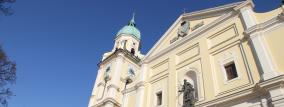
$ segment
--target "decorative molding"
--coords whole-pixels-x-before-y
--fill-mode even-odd
[[[118,92],[120,90],[119,86],[116,86],[115,84],[111,84],[107,86],[107,89],[113,88],[117,90]]]
[[[121,91],[122,94],[126,94],[130,92],[134,91],[141,87],[144,87],[145,82],[143,81],[137,83],[135,83],[137,84],[132,87],[125,89]]]
[[[143,81],[139,82],[134,86],[138,89],[140,87],[144,87],[145,86],[145,82]]]
[[[209,14],[211,13],[223,11],[227,10],[231,10],[236,7],[240,5],[241,4],[243,4],[247,2],[245,1],[240,1],[242,2],[238,2],[225,5],[212,8],[210,8],[202,10],[189,13],[183,14],[184,17],[198,17],[205,14]]]
[[[243,84],[234,88],[224,91],[220,92],[220,88],[217,77],[218,77],[216,73],[220,71],[216,71],[217,68],[216,69],[215,62],[212,63],[214,64],[211,64],[212,71],[211,74],[213,78],[214,88],[215,89],[214,93],[215,97],[221,96],[225,96],[233,92],[241,90],[243,88],[247,88],[245,87],[249,86],[253,84],[253,80],[252,82],[249,74],[248,77],[249,75],[248,81],[249,79],[248,83]],[[218,54],[224,51],[224,50],[228,50],[230,48],[234,48],[232,47],[239,46],[241,43],[239,39],[238,41],[234,42],[227,46],[222,48],[222,49],[217,51],[213,53],[211,53],[210,58],[210,60],[214,61],[215,60],[214,56]],[[233,55],[227,55],[228,57],[221,59],[221,65],[220,64],[220,59],[217,60],[216,65],[220,65],[220,66],[216,66],[219,67],[220,67],[222,65],[222,60],[230,59],[228,61],[232,60],[233,58],[235,62],[236,61],[238,57],[242,57],[240,56],[236,56],[236,53],[235,55],[231,56]],[[240,66],[240,64],[234,63],[236,64],[236,68],[239,76],[240,76],[240,70],[238,69]],[[226,77],[224,73],[223,72],[223,76]],[[246,70],[247,70],[246,66],[244,66]],[[242,63],[246,63],[244,62],[239,62]],[[235,56],[235,60],[234,58],[233,56]],[[224,82],[225,84],[227,83],[225,82]],[[247,72],[249,72],[248,70]],[[241,49],[240,50],[241,52]]]
[[[204,25],[204,21],[201,21],[201,22],[192,27],[192,31],[193,31],[203,26]]]
[[[275,77],[265,81],[258,83],[257,84],[248,86],[241,89],[230,94],[224,96],[220,96],[212,100],[198,103],[197,102],[196,107],[201,107],[216,106],[225,102],[230,102],[236,99],[246,96],[255,97],[259,97],[259,94],[262,93],[267,93],[269,87],[280,85],[283,85],[284,83],[284,75],[280,75],[280,76]]]
[[[187,36],[185,40],[184,39],[178,42],[179,45],[182,41],[183,42],[189,38],[192,38],[194,36],[199,35],[204,32],[211,28],[213,26],[220,23],[236,13],[236,11],[233,11],[233,8],[241,4],[243,4],[247,2],[248,1],[241,1],[243,2],[239,2],[230,4],[227,5],[214,8],[211,8],[199,11],[194,12],[181,15],[174,23],[158,41],[150,50],[142,60],[143,61],[148,62],[150,62],[146,60],[150,60],[154,58],[156,57],[154,56],[159,56],[166,53],[165,51],[168,50],[172,49],[172,47],[176,47],[177,46],[177,43],[176,42],[174,46],[171,46],[167,48],[155,55],[151,58],[149,58],[157,48],[157,47],[161,45],[161,43],[169,34],[178,23],[183,19],[189,17],[196,17],[200,15],[208,14],[214,12],[222,11],[226,10],[230,10],[232,12],[224,12],[225,14],[221,16],[221,17],[209,24],[204,26],[203,28],[198,30],[199,31],[195,31],[195,33],[191,34],[190,33],[190,37]]]
[[[158,63],[151,67],[149,73],[150,71],[150,76],[153,77],[154,77],[163,73],[164,72],[168,71],[169,67],[169,58],[166,59]]]
[[[110,55],[102,61],[101,61],[96,65],[101,66],[103,64],[104,64],[108,62],[114,58],[119,58],[119,57],[124,59],[125,58],[129,59],[136,64],[139,65],[141,60],[139,57],[132,54],[127,50],[125,50],[120,48],[118,49],[117,49]]]
[[[176,61],[176,65],[179,65],[199,55],[200,55],[200,48],[199,43],[197,43],[192,45],[191,45],[185,49],[176,53],[176,59],[175,57]]]
[[[269,31],[272,29],[277,27],[277,25],[279,25],[283,24],[284,20],[281,18],[283,14],[281,14],[267,21],[256,25],[251,27],[244,32],[245,36],[250,39],[250,43],[253,45],[254,53],[257,57],[258,59],[256,60],[260,63],[261,67],[260,69],[262,72],[262,79],[264,80],[275,77],[276,76],[280,74],[276,71],[277,64],[276,66],[275,62],[274,62],[267,44],[264,38],[264,33]]]
[[[178,76],[183,76],[183,78],[178,77],[178,82],[182,81],[184,78],[188,78],[187,72],[188,73],[192,72],[195,73],[196,85],[195,83],[194,87],[197,87],[198,91],[197,93],[198,95],[198,101],[196,102],[201,102],[205,100],[205,95],[204,82],[203,82],[204,80],[203,73],[201,65],[201,59],[197,59],[199,60],[196,60],[192,62],[186,66],[182,67],[181,69],[177,70]],[[197,64],[197,66],[193,65],[196,64]]]
[[[283,23],[284,20],[281,18],[284,17],[284,14],[282,14],[278,16],[271,19],[267,21],[253,26],[248,29],[247,28],[244,32],[244,34],[248,36],[256,32],[260,32],[278,23]]]
[[[128,34],[121,34],[118,36],[116,36],[115,41],[121,37],[123,36],[127,36],[133,38],[139,42],[140,42],[140,39],[139,38],[135,38],[137,37],[133,35],[134,36],[132,36]]]
[[[111,103],[115,105],[116,106],[121,107],[121,104],[114,99],[109,97],[107,98],[106,98],[100,102],[90,107],[99,107],[104,105],[108,103]]]
[[[208,45],[209,49],[211,49],[220,45],[220,44],[224,44],[223,43],[232,39],[238,36],[239,36],[239,34],[235,23],[233,24],[232,24],[225,28],[215,33],[207,38]],[[221,38],[226,39],[222,41],[219,41],[219,44],[218,42],[213,44],[214,40],[214,38],[220,37],[221,35]],[[234,35],[228,35],[224,33],[231,31],[229,30],[234,30],[231,32],[234,32]],[[222,37],[222,34],[224,34],[223,36],[225,37]]]
[[[169,73],[162,73],[164,74],[160,74],[160,76],[156,76],[151,78],[149,81],[149,83],[153,84],[154,83],[163,79],[169,77]]]
[[[250,5],[252,8],[255,7],[255,6],[252,0],[247,0],[243,2],[239,5],[235,7],[234,8],[235,11],[238,11],[244,7],[248,5]]]
[[[150,57],[149,56],[144,57],[144,59],[142,59],[144,63],[147,63],[160,57],[164,55],[170,51],[178,47],[186,42],[187,42],[195,38],[200,36],[204,33],[209,30],[213,27],[219,24],[233,16],[237,15],[238,14],[233,11],[230,12],[226,14],[225,14],[211,23],[199,29],[198,29],[194,32],[193,32],[187,36],[185,37],[181,40],[174,43],[168,47],[164,49],[158,53]],[[155,46],[154,48],[156,48]]]
[[[238,59],[236,53],[237,52],[232,51],[234,52],[228,52],[222,55],[224,56],[218,60],[220,61],[218,61],[222,72],[223,74],[223,80],[224,84],[230,84],[228,83],[235,81],[235,80],[239,80],[243,77],[242,76],[240,72],[240,66],[238,61],[236,60]],[[232,61],[235,65],[237,72],[238,77],[235,78],[231,80],[228,80],[227,77],[228,73],[227,75],[225,68],[226,64],[231,63]]]

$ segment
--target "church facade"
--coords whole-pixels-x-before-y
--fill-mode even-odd
[[[276,9],[265,13],[257,13],[253,11],[254,5],[251,0],[247,0],[212,8],[189,13],[182,14],[172,25],[145,56],[140,53],[140,42],[141,36],[140,32],[137,28],[133,17],[131,21],[118,32],[116,36],[113,49],[109,52],[105,53],[101,61],[98,65],[99,69],[90,100],[89,107],[193,107],[186,102],[187,96],[195,107],[284,107],[284,47],[284,7],[283,5]]]

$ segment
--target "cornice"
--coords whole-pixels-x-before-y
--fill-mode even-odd
[[[186,17],[191,17],[189,18],[193,17],[196,17],[212,13],[223,11],[233,9],[235,7],[239,6],[240,4],[244,4],[248,2],[246,1],[240,1],[242,2],[238,2],[225,5],[212,8],[210,8],[202,10],[189,13],[186,13],[181,16]]]
[[[151,53],[152,55],[153,53],[157,48],[157,47],[161,45],[160,43],[165,39],[178,23],[185,18],[192,17],[196,17],[202,15],[213,13],[215,12],[228,10],[232,11],[234,7],[235,7],[241,4],[247,3],[249,1],[240,1],[242,2],[238,2],[229,4],[226,5],[213,8],[206,9],[202,10],[189,13],[186,13],[179,16],[178,18],[172,25],[163,35],[155,44],[146,55],[142,60],[143,61],[149,57],[150,57]]]
[[[277,86],[282,86],[284,83],[284,75],[280,75],[280,76],[275,77],[265,81],[260,82],[246,88],[245,88],[238,90],[231,94],[224,96],[222,96],[212,100],[198,103],[196,105],[197,107],[204,106],[212,106],[220,104],[226,102],[230,102],[230,101],[241,97],[248,96],[250,95],[251,97],[258,96],[259,96],[260,93],[265,94],[268,90],[269,88]]]
[[[107,89],[113,88],[117,90],[118,92],[120,90],[119,86],[116,86],[115,84],[111,84],[107,86]]]
[[[121,104],[114,99],[109,97],[107,98],[106,98],[102,101],[99,103],[92,106],[90,107],[99,107],[104,105],[108,103],[112,103],[117,106],[120,107],[121,107]]]
[[[225,14],[211,23],[207,25],[203,25],[205,26],[201,28],[186,36],[182,39],[180,41],[176,41],[176,42],[170,45],[170,46],[156,54],[155,55],[144,60],[142,61],[146,63],[147,63],[165,54],[181,45],[188,41],[189,41],[201,35],[205,32],[209,30],[213,27],[221,23],[231,17],[237,14],[235,11],[230,11],[232,12],[229,12]]]
[[[127,35],[129,34],[121,34],[118,36],[116,36],[114,40],[116,40],[121,37],[124,36],[132,37],[133,38],[139,42],[140,42],[140,39],[135,36],[131,36],[131,34]]]
[[[253,8],[254,6],[255,8],[255,6],[252,0],[247,0],[245,1],[241,2],[243,3],[239,3],[241,4],[235,7],[234,8],[235,11],[237,11],[244,7],[249,5],[250,6]]]
[[[280,23],[284,21],[284,14],[282,13],[277,16],[267,21],[253,26],[245,30],[244,33],[246,35],[250,35],[256,32],[259,32],[264,30],[278,23]]]
[[[183,16],[181,14],[176,21],[175,20],[174,24],[172,24],[170,28],[165,32],[161,38],[161,39],[158,40],[155,44],[145,56],[142,60],[142,61],[148,58],[157,48],[157,47],[161,45],[160,42],[164,41],[164,39],[165,39],[168,34],[169,36],[169,34],[174,28],[181,20]]]
[[[97,65],[99,66],[106,63],[107,62],[113,58],[117,57],[118,56],[125,57],[129,59],[135,63],[135,64],[139,65],[139,63],[141,60],[139,57],[134,55],[127,50],[125,50],[120,48],[118,49],[117,49],[110,55],[102,61],[100,61]]]
[[[136,85],[130,88],[122,90],[122,94],[125,94],[133,91],[136,90],[141,87],[145,85],[143,84],[146,82],[142,81],[137,83],[136,84]]]
[[[275,84],[284,84],[284,75],[279,75],[281,76],[278,76],[274,78],[269,79],[265,81],[263,81],[257,84],[260,88],[269,88],[271,86],[275,86]]]

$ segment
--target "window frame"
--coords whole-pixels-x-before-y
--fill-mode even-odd
[[[239,76],[237,71],[235,62],[231,61],[233,62],[230,62],[225,65],[224,66],[224,67],[226,71],[227,80],[229,80],[229,81],[233,79],[240,77]],[[229,75],[228,67],[229,68],[233,69],[232,70]]]
[[[241,75],[240,70],[239,66],[240,67],[237,60],[237,57],[233,54],[231,57],[224,59],[220,61],[221,71],[222,73],[223,71],[224,84],[227,84],[237,80],[241,79]],[[235,78],[228,80],[227,75],[227,73],[225,67],[226,66],[231,63],[234,63],[235,64],[236,72],[238,76]]]

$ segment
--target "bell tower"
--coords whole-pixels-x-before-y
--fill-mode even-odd
[[[132,18],[127,25],[122,28],[117,34],[116,36],[114,48],[113,50],[119,49],[123,49],[128,51],[135,55],[139,55],[140,53],[140,32],[136,27],[135,21],[134,19],[135,17],[134,13]]]
[[[102,59],[98,65],[99,69],[97,75],[97,76],[90,100],[89,107],[121,107],[123,102],[123,96],[122,91],[127,85],[132,83],[139,72],[140,67],[139,63],[143,56],[140,52],[140,31],[136,27],[134,18],[134,14],[132,18],[128,24],[123,27],[116,35],[114,42],[114,46],[111,51],[104,54]]]

